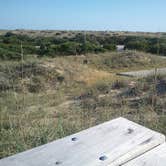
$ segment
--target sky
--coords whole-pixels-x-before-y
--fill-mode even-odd
[[[55,30],[100,30],[123,31],[139,31],[154,32],[158,31],[162,32],[166,32],[166,0],[0,0],[0,29],[21,29],[48,30],[46,29]]]

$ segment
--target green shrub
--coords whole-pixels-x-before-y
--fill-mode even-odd
[[[38,92],[43,91],[44,87],[44,82],[41,78],[40,76],[35,76],[37,77],[33,77],[29,85],[28,84],[28,88],[29,92],[34,93],[40,93]]]
[[[103,48],[111,51],[115,51],[116,49],[116,45],[114,44],[105,44],[103,47]]]
[[[65,54],[68,55],[75,55],[80,53],[80,44],[75,42],[66,42],[62,44],[61,44],[58,50],[59,50],[59,52],[63,53],[65,56]]]
[[[20,60],[21,59],[21,55],[19,53],[6,50],[2,48],[0,48],[0,59],[3,60]]]

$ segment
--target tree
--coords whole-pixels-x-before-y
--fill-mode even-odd
[[[5,37],[9,37],[14,36],[16,35],[11,32],[7,32],[5,35]]]

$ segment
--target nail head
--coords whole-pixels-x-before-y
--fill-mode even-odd
[[[70,140],[75,141],[79,140],[75,137],[74,137]]]
[[[99,157],[99,160],[103,161],[107,159],[107,156],[103,156]]]

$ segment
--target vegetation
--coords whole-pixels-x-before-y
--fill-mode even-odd
[[[162,57],[143,52],[133,51],[115,52],[115,44],[122,44],[125,39],[126,43],[135,49],[130,42],[134,40],[132,36],[124,36],[120,37],[114,36],[106,36],[103,38],[99,35],[92,35],[88,33],[85,42],[83,33],[72,33],[68,39],[65,32],[59,32],[55,34],[56,38],[47,36],[43,37],[39,36],[32,37],[8,32],[4,35],[0,36],[0,50],[2,51],[0,65],[0,155],[1,158],[38,146],[65,136],[79,131],[117,117],[122,116],[166,134],[166,122],[165,118],[166,100],[165,101],[166,93],[166,76],[151,77],[140,79],[117,76],[117,72],[152,68],[157,67],[166,67],[166,59]],[[20,49],[20,42],[23,43],[24,56],[21,60]],[[137,46],[138,51],[147,48],[148,46]],[[126,41],[128,37],[130,40]]]
[[[164,35],[159,38],[156,35],[155,37],[147,36],[121,35],[117,34],[113,35],[96,35],[92,33],[85,34],[82,32],[78,33],[74,33],[72,36],[68,35],[67,37],[63,35],[67,32],[60,33],[56,33],[55,37],[44,37],[40,36],[32,37],[26,34],[7,32],[6,34],[0,36],[0,59],[20,59],[20,43],[23,43],[24,54],[27,55],[31,54],[36,55],[40,57],[45,56],[50,56],[52,57],[66,55],[80,55],[88,53],[98,53],[112,51],[116,51],[116,45],[122,44],[125,45],[126,49],[132,50],[136,50],[155,54],[166,55],[166,39]]]

